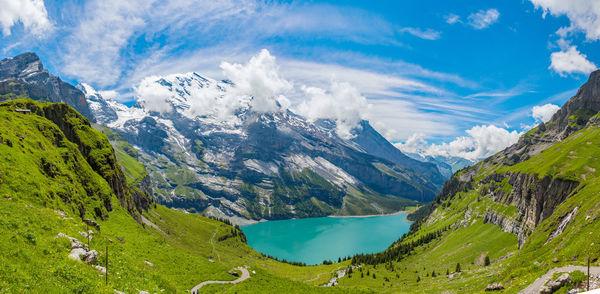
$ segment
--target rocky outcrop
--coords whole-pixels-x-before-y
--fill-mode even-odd
[[[557,206],[563,202],[568,196],[572,194],[579,185],[579,182],[548,177],[540,178],[536,175],[508,172],[501,174],[494,174],[487,177],[480,182],[482,186],[480,193],[483,197],[487,197],[496,202],[509,206],[513,206],[517,207],[518,213],[515,217],[510,217],[499,214],[494,211],[487,211],[484,217],[484,221],[500,226],[503,231],[512,233],[518,236],[519,242],[519,247],[523,245],[527,237],[542,221],[551,216]],[[499,189],[499,183],[507,178],[511,188],[509,193],[504,189]]]
[[[68,236],[60,232],[55,238],[66,238],[70,240],[71,244],[71,251],[68,257],[74,260],[81,261],[88,263],[94,263],[97,261],[98,253],[96,250],[90,250],[86,244],[82,244],[78,239]]]
[[[25,53],[15,57],[3,59],[0,63],[0,101],[9,99],[29,97],[29,98],[43,102],[63,102],[68,104],[92,121],[95,120],[90,110],[84,94],[80,90],[51,74],[44,68],[42,63],[38,56],[34,53]]]
[[[555,238],[564,232],[564,231],[572,220],[579,208],[577,205],[574,209],[565,215],[561,217],[560,221],[555,231],[550,235],[546,244],[550,242]]]
[[[569,274],[568,273],[564,273],[559,277],[555,280],[550,281],[547,285],[543,286],[540,290],[540,294],[549,294],[553,293],[557,290],[566,285],[572,282],[572,280]]]

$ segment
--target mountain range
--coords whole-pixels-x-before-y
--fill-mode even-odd
[[[135,157],[145,165],[153,194],[157,202],[172,207],[240,221],[333,215],[381,214],[400,210],[408,206],[431,201],[440,190],[445,178],[436,165],[412,159],[397,149],[365,121],[354,127],[350,139],[337,135],[335,121],[323,119],[311,122],[278,104],[273,112],[257,111],[252,105],[254,97],[236,96],[234,102],[228,93],[234,85],[229,81],[220,81],[204,77],[196,73],[178,74],[155,78],[149,82],[154,92],[162,95],[159,103],[148,103],[142,99],[130,108],[111,99],[104,99],[98,91],[83,83],[75,87],[48,73],[37,56],[31,52],[0,61],[0,89],[4,100],[26,96],[40,101],[66,102],[92,121],[116,131],[135,151]]]
[[[250,100],[241,101],[230,116],[225,117],[227,110],[220,105],[230,84],[226,81],[218,81],[203,77],[196,73],[188,73],[156,78],[152,83],[166,98],[166,111],[156,111],[141,101],[129,107],[104,98],[86,83],[78,86],[85,94],[93,114],[99,122],[118,132],[140,152],[139,160],[148,167],[158,203],[221,217],[259,220],[332,215],[379,214],[394,211],[415,203],[431,201],[445,179],[434,164],[424,163],[407,157],[378,133],[365,121],[355,128],[351,139],[345,139],[337,135],[335,122],[330,120],[310,122],[288,109],[281,108],[273,112],[256,112],[250,105]]]

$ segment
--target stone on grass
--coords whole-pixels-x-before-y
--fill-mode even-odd
[[[90,250],[83,255],[83,259],[82,260],[87,263],[94,263],[97,261],[98,253],[96,250]]]
[[[502,283],[491,283],[493,284],[488,284],[486,288],[485,287],[485,291],[497,291],[505,289]]]
[[[568,273],[564,273],[555,280],[548,282],[548,284],[541,288],[540,291],[541,294],[548,294],[552,293],[567,284],[572,282],[572,280],[569,274]]]

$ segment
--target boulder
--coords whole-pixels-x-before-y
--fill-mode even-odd
[[[488,284],[486,288],[485,287],[485,291],[497,291],[505,289],[502,283],[491,283],[493,284]]]
[[[564,273],[559,277],[555,280],[548,282],[545,286],[540,289],[540,293],[543,294],[548,294],[552,293],[567,284],[573,281],[568,273]]]
[[[96,250],[90,250],[92,251],[88,251],[81,257],[83,257],[82,260],[87,263],[94,263],[97,261],[98,253]]]
[[[106,274],[106,268],[102,266],[97,265],[93,265],[93,269],[94,268],[99,271],[103,274]]]
[[[71,250],[71,252],[68,257],[74,260],[81,261],[81,256],[86,254],[88,252],[83,248],[75,248]]]

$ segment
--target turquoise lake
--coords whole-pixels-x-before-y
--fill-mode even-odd
[[[358,253],[376,253],[385,249],[409,230],[411,222],[406,219],[406,214],[383,216],[338,218],[334,217],[327,217],[269,221],[246,226],[241,228],[246,235],[249,245],[259,252],[290,261],[304,262],[309,265],[319,264],[326,260],[337,261],[338,257],[352,256]]]

